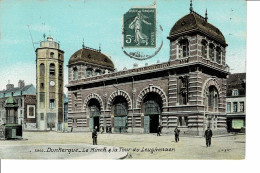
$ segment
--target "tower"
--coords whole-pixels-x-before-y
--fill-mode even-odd
[[[62,130],[63,124],[63,80],[63,71],[64,55],[64,51],[60,50],[58,43],[53,41],[53,38],[50,36],[45,40],[40,43],[40,47],[36,49],[36,77],[37,99],[37,128],[40,130],[54,130],[58,131]]]

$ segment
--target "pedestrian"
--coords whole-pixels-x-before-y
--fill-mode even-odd
[[[105,127],[101,126],[101,134],[104,133],[104,128]]]
[[[180,140],[179,139],[180,130],[176,127],[174,131],[175,135],[175,139],[176,143]]]
[[[157,129],[157,136],[160,136],[161,129],[160,124]]]
[[[206,146],[209,147],[210,147],[211,143],[211,138],[213,135],[212,131],[209,126],[205,132],[204,136],[206,140]]]
[[[97,126],[94,127],[96,128],[94,128],[92,133],[93,145],[97,145]]]

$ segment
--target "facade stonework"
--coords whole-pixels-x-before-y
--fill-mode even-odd
[[[175,127],[181,128],[181,133],[191,135],[202,135],[204,130],[208,127],[212,129],[214,134],[226,133],[226,117],[225,102],[227,83],[227,77],[228,73],[225,61],[225,49],[227,45],[224,37],[220,31],[215,27],[207,22],[207,18],[201,16],[192,10],[189,14],[180,19],[173,27],[168,38],[170,41],[170,56],[169,61],[148,66],[119,71],[114,71],[114,66],[112,61],[105,61],[105,59],[110,59],[98,50],[89,49],[84,47],[75,53],[80,51],[84,51],[77,60],[71,61],[76,57],[72,55],[68,64],[69,72],[68,97],[68,126],[73,128],[73,130],[90,131],[95,127],[112,127],[113,132],[154,133],[159,125],[162,127],[162,133],[173,133]],[[102,63],[90,61],[93,51],[97,57]],[[99,68],[100,73],[94,73],[93,69],[91,74],[86,70],[90,68]],[[210,32],[206,33],[204,28],[199,25],[211,28]],[[192,24],[195,27],[189,28]]]

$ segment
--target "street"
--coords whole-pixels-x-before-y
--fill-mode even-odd
[[[24,140],[17,140],[13,141],[5,140],[0,140],[0,158],[7,159],[7,158],[12,159],[16,158],[21,159],[123,159],[197,159],[245,159],[245,135],[243,134],[234,135],[228,134],[225,136],[213,136],[211,147],[206,147],[205,139],[201,137],[180,136],[180,141],[176,143],[173,135],[163,134],[160,136],[156,136],[156,134],[133,134],[129,133],[123,134],[98,134],[97,146],[93,146],[92,143],[91,133],[67,133],[45,132],[24,132],[23,136]]]

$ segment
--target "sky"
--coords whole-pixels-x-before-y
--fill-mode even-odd
[[[155,57],[141,61],[130,58],[123,53],[121,48],[122,44],[122,17],[131,7],[139,7],[150,6],[155,0],[0,0],[0,90],[5,89],[8,80],[16,86],[18,85],[18,80],[24,80],[26,84],[33,84],[35,87],[36,79],[36,58],[34,50],[39,46],[40,41],[43,41],[43,34],[50,35],[60,44],[60,48],[65,51],[64,58],[64,84],[68,84],[68,70],[67,66],[69,59],[73,53],[82,48],[83,38],[85,46],[98,49],[101,44],[101,51],[105,54],[111,57],[117,70],[121,70],[125,67],[129,69],[133,68],[133,64],[137,63],[139,67],[144,66],[146,62],[150,65],[156,63],[157,61],[164,62],[168,61],[170,56],[168,35],[175,22],[182,17],[189,13],[189,8],[190,0],[157,0],[157,23],[162,26],[163,31],[160,35],[164,43],[163,47]],[[246,1],[242,0],[193,0],[193,7],[194,11],[204,16],[206,8],[208,12],[208,22],[218,27],[225,37],[228,46],[226,50],[226,62],[230,67],[232,73],[246,72]]]

